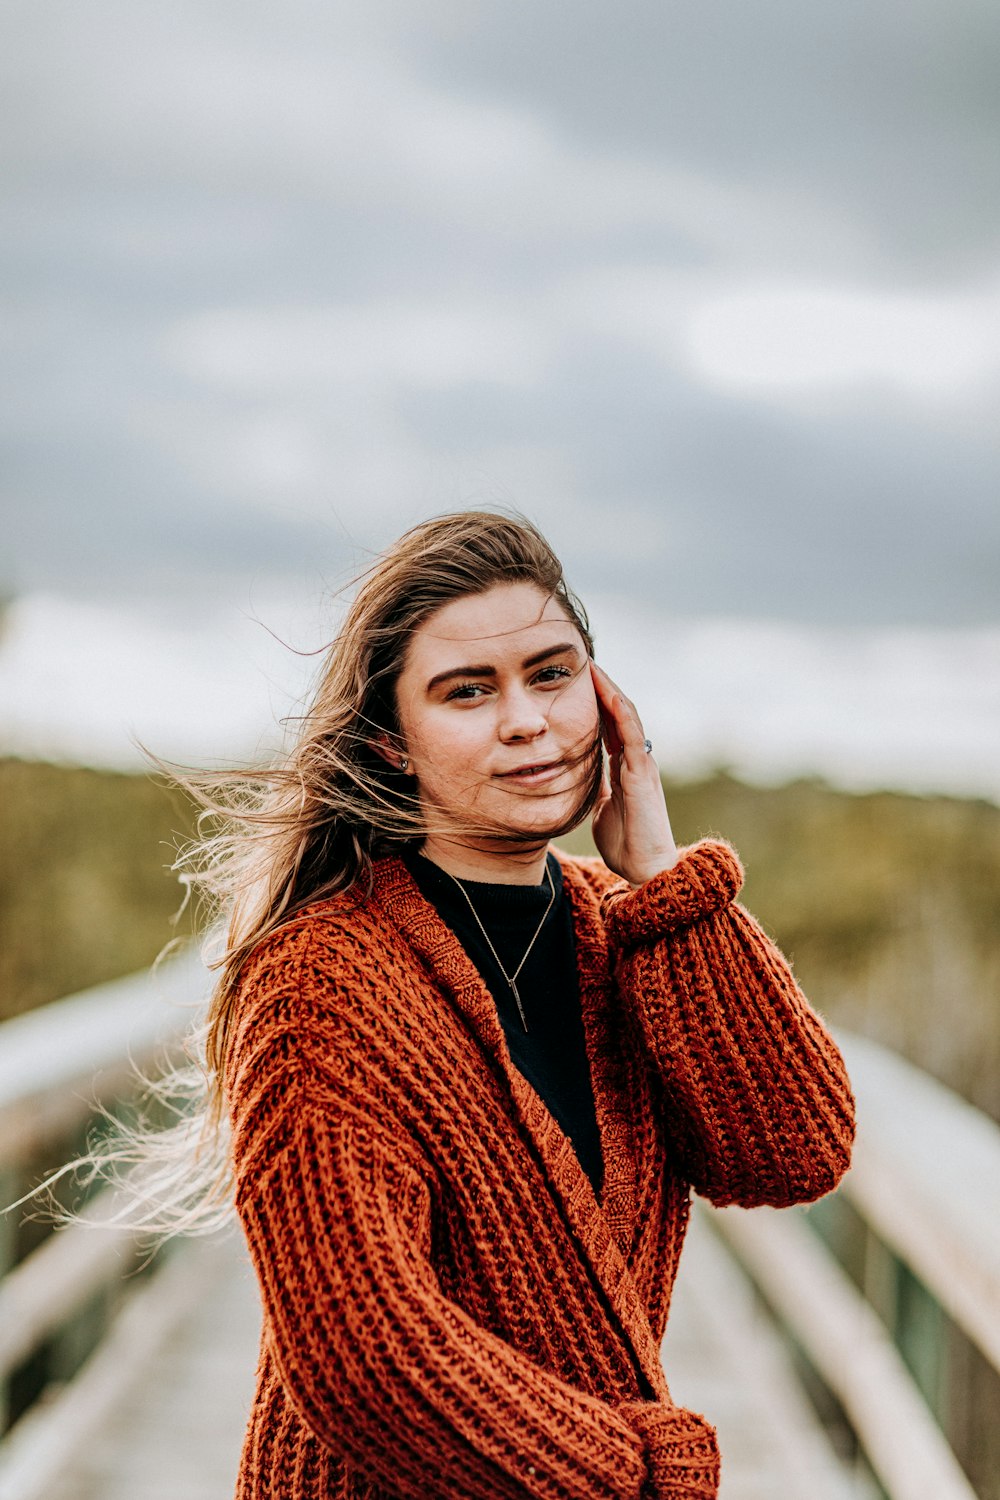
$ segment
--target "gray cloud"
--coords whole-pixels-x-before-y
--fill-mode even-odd
[[[903,15],[886,0],[835,7],[622,4],[618,6],[368,5],[181,3],[171,8],[109,0],[82,9],[39,0],[18,7],[0,66],[5,200],[0,279],[6,304],[0,357],[11,396],[0,413],[7,580],[18,586],[135,591],[312,572],[340,573],[355,553],[429,511],[495,499],[522,506],[549,527],[580,587],[641,593],[676,610],[826,621],[975,623],[997,619],[1000,549],[995,371],[969,386],[928,396],[860,370],[837,385],[793,390],[714,383],[691,357],[691,311],[730,289],[783,283],[860,289],[870,300],[906,289],[918,301],[990,287],[1000,266],[997,66],[1000,11],[972,0],[921,0]]]
[[[772,191],[776,186],[833,204],[862,228],[872,266],[886,274],[969,274],[995,268],[1000,247],[1000,153],[1000,13],[990,0],[917,0],[903,12],[884,2],[807,8],[788,0],[750,6],[727,0],[707,8],[693,0],[659,6],[636,0],[611,7],[550,0],[530,12],[496,3],[466,11],[467,22],[424,29],[421,58],[431,76],[448,85],[475,88],[539,109],[580,140],[655,160],[683,161],[689,168]]]

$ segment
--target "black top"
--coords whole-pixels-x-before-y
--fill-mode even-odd
[[[513,994],[456,880],[413,849],[405,849],[402,856],[419,889],[456,936],[492,993],[514,1065],[534,1088],[571,1141],[579,1161],[599,1196],[603,1179],[603,1165],[589,1065],[585,1049],[571,912],[558,861],[550,852],[546,864],[555,889],[555,899],[516,982],[528,1028],[526,1032]],[[514,974],[551,898],[548,877],[538,887],[461,881],[507,973]]]

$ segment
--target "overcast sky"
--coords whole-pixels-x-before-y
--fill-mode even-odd
[[[719,618],[808,632],[925,631],[962,660],[1000,621],[1000,11],[994,0],[851,0],[811,7],[795,1],[532,0],[285,0],[281,7],[252,0],[8,0],[0,62],[5,233],[0,252],[3,543],[0,588],[31,599],[250,610],[259,596],[316,599],[322,586],[342,584],[366,550],[431,512],[496,501],[524,509],[550,533],[584,598],[623,600],[680,629]],[[998,693],[988,650],[981,693]]]

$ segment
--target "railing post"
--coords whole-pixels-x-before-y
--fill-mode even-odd
[[[948,1409],[948,1358],[946,1318],[940,1304],[901,1258],[888,1247],[872,1229],[867,1228],[863,1289],[866,1298],[890,1332],[911,1375],[938,1421],[945,1426]]]
[[[901,1261],[897,1261],[897,1318],[895,1331],[898,1347],[919,1388],[939,1421],[943,1423],[947,1413],[947,1367],[948,1345],[945,1316],[941,1307],[921,1281]]]
[[[0,1207],[15,1202],[29,1187],[87,1149],[87,1130],[102,1127],[102,1107],[134,1109],[136,1070],[154,1071],[190,1023],[190,1011],[170,1002],[169,996],[189,1002],[204,988],[204,972],[193,952],[156,972],[114,981],[4,1022],[0,1062]],[[73,1223],[63,1234],[50,1234],[51,1224],[33,1223],[19,1211],[0,1214],[0,1448],[9,1451],[43,1386],[72,1383],[121,1301],[121,1277],[137,1263],[133,1235],[107,1229],[94,1240]],[[97,1179],[90,1187],[97,1193],[103,1184]]]

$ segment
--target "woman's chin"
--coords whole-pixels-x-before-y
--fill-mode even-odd
[[[520,835],[527,839],[550,838],[556,831],[564,832],[580,823],[587,816],[588,805],[581,806],[581,796],[576,788],[568,792],[544,798],[533,798],[527,805],[523,805],[514,813],[508,810],[506,819],[505,837],[516,837]]]
[[[492,852],[515,851],[520,847],[535,847],[580,825],[591,812],[600,785],[590,776],[583,785],[577,774],[561,787],[526,793],[490,786],[464,806],[426,809],[430,835],[469,848],[478,848]]]

